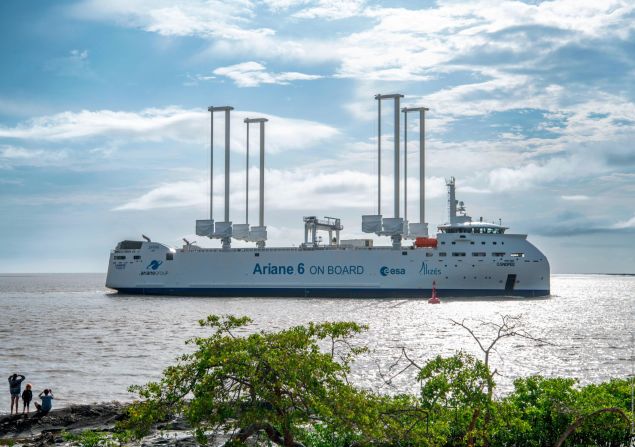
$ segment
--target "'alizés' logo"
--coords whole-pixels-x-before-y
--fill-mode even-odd
[[[429,267],[426,262],[422,262],[421,269],[420,267],[419,273],[425,275],[440,275],[442,270],[436,267]]]

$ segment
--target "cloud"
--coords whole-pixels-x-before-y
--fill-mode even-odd
[[[105,2],[98,0],[85,0],[70,8],[74,16],[85,19],[114,21],[122,26],[137,28],[167,36],[198,36],[207,38],[249,41],[274,34],[273,30],[267,28],[249,27],[250,19],[253,13],[253,3],[248,0],[239,0],[228,2],[217,0],[183,0],[177,4],[168,0],[140,0],[133,2],[122,0],[116,0]]]
[[[206,204],[205,189],[209,189],[209,184],[204,181],[193,182],[191,181],[183,181],[167,184],[163,184],[156,187],[141,196],[113,209],[118,211],[125,210],[144,210],[162,208],[200,206]]]
[[[586,201],[590,199],[590,197],[586,195],[563,195],[562,194],[561,199],[567,201]]]
[[[316,209],[352,209],[370,211],[376,206],[376,186],[377,178],[374,173],[350,169],[343,169],[340,157],[319,168],[312,164],[304,165],[293,169],[267,168],[265,174],[265,206],[267,210],[274,210],[282,212],[286,210],[302,210],[310,212]],[[209,180],[205,177],[195,180],[187,180],[161,183],[139,196],[131,199],[119,206],[114,210],[140,210],[187,207],[195,206],[206,209],[209,203]],[[233,171],[230,177],[232,215],[244,209],[245,193],[245,183],[244,171]],[[444,197],[446,190],[444,178],[430,176],[426,181],[426,199]],[[221,208],[224,202],[224,177],[217,172],[214,178],[214,203]],[[410,177],[408,181],[409,195],[409,207],[414,208],[418,207],[418,179]],[[392,176],[386,174],[382,179],[382,190],[385,198],[393,199]],[[252,180],[249,195],[255,201],[258,196],[258,183]],[[257,179],[260,171],[254,167],[250,169],[250,179]]]
[[[0,126],[0,138],[56,142],[105,136],[111,139],[123,137],[152,142],[171,140],[180,142],[199,143],[205,142],[209,134],[209,115],[208,111],[185,109],[174,106],[163,108],[150,108],[135,112],[103,110],[94,111],[66,112],[35,118],[18,124],[12,127]],[[244,151],[244,117],[263,117],[268,119],[267,128],[267,152],[272,154],[290,150],[303,150],[338,135],[339,131],[331,126],[313,121],[290,118],[245,111],[233,111],[231,115],[233,132],[231,142],[233,150]],[[224,137],[221,132],[215,131],[215,145],[224,145]]]
[[[251,61],[237,64],[225,67],[219,67],[213,71],[214,74],[227,77],[233,80],[238,87],[256,87],[262,84],[287,84],[291,81],[300,80],[313,80],[321,78],[321,76],[315,75],[311,75],[295,72],[287,72],[275,73],[267,72],[265,66],[259,63]]]
[[[635,214],[634,216],[627,220],[618,222],[612,226],[612,228],[617,229],[635,229]]]
[[[322,18],[328,20],[336,20],[359,16],[364,10],[365,0],[319,0],[311,6],[305,8],[293,14],[294,17],[308,19]]]
[[[0,169],[10,169],[19,166],[44,166],[55,165],[66,162],[68,158],[68,151],[64,150],[53,150],[31,149],[7,145],[0,145]]]

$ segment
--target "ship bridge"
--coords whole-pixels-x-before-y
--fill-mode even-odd
[[[459,224],[446,224],[438,226],[439,231],[443,233],[461,233],[484,234],[503,234],[508,228],[501,225],[479,221],[480,222],[470,222],[472,221]]]
[[[438,226],[438,230],[442,233],[460,233],[483,234],[503,234],[508,228],[499,224],[483,222],[482,216],[478,222],[472,221],[472,217],[467,214],[464,202],[456,200],[455,193],[455,178],[453,177],[445,181],[448,189],[448,223],[443,224]]]

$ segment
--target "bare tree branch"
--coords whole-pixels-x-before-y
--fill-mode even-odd
[[[624,411],[618,408],[610,407],[608,408],[604,408],[578,418],[566,429],[554,445],[554,447],[561,447],[565,441],[572,433],[589,419],[603,413],[613,413],[617,414],[628,424],[630,424],[630,420],[624,412]]]

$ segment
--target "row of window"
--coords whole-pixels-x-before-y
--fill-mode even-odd
[[[493,246],[494,245],[497,245],[497,241],[492,241]],[[447,243],[445,241],[441,241],[441,244],[444,245]],[[473,245],[476,243],[474,241],[470,241],[470,244]],[[456,242],[454,241],[450,243],[453,245],[456,245]],[[482,241],[481,244],[484,245],[487,243],[484,241]],[[504,242],[501,242],[501,245],[504,245]]]
[[[472,252],[472,257],[484,257],[488,254],[484,252]],[[492,252],[490,256],[497,257],[503,257],[507,254],[504,252]],[[459,257],[466,256],[466,252],[452,252],[452,256]],[[517,252],[519,253],[511,253],[510,256],[513,257],[525,257],[524,253]],[[440,252],[437,254],[441,257],[447,256],[447,252]],[[428,258],[434,256],[434,252],[427,252],[426,255]]]
[[[503,234],[505,230],[504,228],[480,227],[470,227],[466,228],[461,227],[457,228],[442,228],[441,231],[447,233],[466,233],[487,234]]]
[[[126,258],[126,256],[124,255],[115,255],[114,258],[114,260],[125,260]],[[134,255],[133,258],[134,260],[138,260],[142,258],[141,257],[140,255]]]

